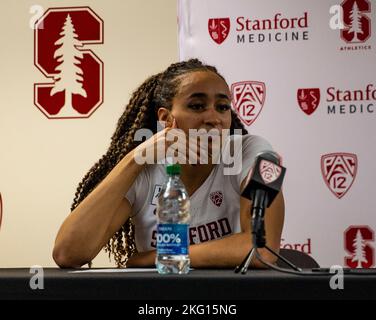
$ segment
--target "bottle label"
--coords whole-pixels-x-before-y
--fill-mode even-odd
[[[188,255],[188,224],[158,224],[157,229],[157,254],[172,255]]]

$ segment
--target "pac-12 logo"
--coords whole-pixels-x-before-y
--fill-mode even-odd
[[[216,43],[220,45],[227,37],[229,33],[230,29],[230,19],[228,18],[212,18],[208,20],[208,30],[211,37]]]
[[[34,104],[49,118],[87,118],[103,103],[103,63],[92,50],[86,49],[89,44],[103,44],[103,21],[88,7],[75,7],[71,8],[49,8],[35,24],[34,43],[34,64],[49,81],[34,84]]]
[[[321,156],[321,168],[323,177],[326,184],[332,193],[339,199],[345,195],[352,185],[356,176],[358,164],[357,156],[355,154],[345,153],[332,153]]]
[[[366,41],[370,37],[371,33],[371,22],[370,17],[366,14],[371,12],[371,5],[369,0],[345,0],[341,5],[343,9],[343,17],[345,28],[341,30],[341,38],[348,43],[361,43]]]
[[[297,99],[300,107],[302,111],[308,115],[311,115],[317,108],[320,102],[320,89],[318,88],[307,88],[303,89],[298,89],[297,94]]]
[[[256,120],[262,109],[265,101],[266,90],[265,83],[256,81],[244,81],[242,82],[236,82],[231,85],[231,89],[233,108],[236,112],[241,120],[248,126],[252,124]]]
[[[216,192],[211,192],[210,194],[210,198],[214,205],[217,205],[215,206],[220,207],[223,201],[223,193],[220,191],[214,191]]]
[[[273,182],[279,178],[282,172],[281,168],[277,165],[267,160],[261,160],[259,166],[259,170],[261,177],[263,180],[265,184],[269,184]]]
[[[374,231],[368,226],[351,226],[344,232],[344,243],[345,249],[348,254],[345,258],[345,266],[352,268],[371,268],[374,264],[374,248],[371,244],[374,240]]]

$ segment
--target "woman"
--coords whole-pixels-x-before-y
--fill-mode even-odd
[[[271,148],[263,138],[249,135],[231,108],[231,96],[227,83],[214,67],[202,64],[197,58],[184,62],[173,64],[163,72],[149,78],[134,92],[123,114],[119,120],[108,151],[91,169],[79,184],[72,207],[72,212],[66,219],[58,232],[53,253],[54,260],[61,267],[79,267],[90,262],[104,246],[113,255],[118,266],[134,266],[138,267],[153,266],[155,262],[155,230],[156,222],[154,197],[156,193],[156,187],[164,182],[158,172],[161,165],[140,164],[136,159],[144,150],[155,150],[159,162],[165,155],[165,151],[173,143],[165,137],[176,128],[188,135],[189,129],[219,130],[226,129],[241,129],[243,146],[243,159],[241,173],[231,176],[225,176],[217,169],[222,165],[211,162],[204,164],[183,164],[181,178],[191,198],[192,220],[190,227],[190,236],[191,244],[189,250],[192,267],[233,267],[241,262],[251,248],[250,215],[251,201],[240,197],[240,192],[247,174],[258,152]],[[284,200],[281,192],[266,212],[265,224],[267,245],[277,252],[279,248],[284,216]],[[154,136],[141,143],[134,139],[135,134],[141,127],[153,130]],[[275,257],[262,248],[259,253],[269,262],[275,262]],[[157,132],[157,120],[166,122],[166,128]],[[156,147],[162,144],[166,146],[163,153]],[[254,260],[251,265],[261,267],[260,262]]]

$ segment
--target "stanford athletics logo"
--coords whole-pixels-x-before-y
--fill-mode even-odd
[[[346,0],[342,3],[343,13],[343,17],[345,28],[341,30],[341,38],[348,43],[363,43],[370,37],[371,33],[371,22],[369,16],[366,14],[371,12],[371,5],[369,0]]]
[[[210,193],[210,198],[214,205],[218,206],[219,207],[220,207],[223,201],[223,195],[221,191],[217,191]]]
[[[297,99],[300,107],[302,111],[306,113],[307,115],[311,115],[317,108],[320,102],[320,89],[318,88],[306,88],[304,89],[298,89],[297,94]]]
[[[214,18],[208,20],[208,30],[211,37],[216,43],[220,45],[227,37],[229,33],[230,29],[230,19],[228,18]]]
[[[262,160],[260,161],[259,170],[260,174],[265,184],[269,184],[273,182],[278,179],[281,174],[281,168],[277,165],[267,160]]]
[[[231,92],[233,101],[233,107],[236,112],[241,120],[248,126],[252,124],[257,118],[261,111],[264,105],[266,92],[265,83],[256,81],[244,81],[242,82],[238,82],[231,85]]]
[[[79,7],[75,8],[49,8],[35,24],[35,51],[34,62],[37,67],[49,81],[42,83],[34,84],[34,104],[49,118],[87,118],[103,103],[103,62],[96,56],[92,50],[86,49],[89,44],[103,44],[103,22],[89,7]]]
[[[326,184],[332,193],[339,199],[343,197],[351,187],[356,176],[358,164],[357,156],[355,154],[345,153],[332,153],[321,156],[321,168],[323,177]]]
[[[345,259],[345,266],[352,268],[371,268],[374,264],[374,249],[371,244],[374,240],[374,231],[368,226],[351,226],[344,232],[344,246],[346,251],[348,255]]]

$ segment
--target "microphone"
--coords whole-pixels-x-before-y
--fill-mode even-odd
[[[272,151],[264,151],[257,155],[253,168],[249,173],[246,179],[245,186],[241,194],[241,196],[253,201],[252,206],[252,230],[254,247],[259,248],[265,247],[266,243],[265,236],[264,219],[265,209],[270,206],[281,189],[286,169],[280,165],[280,160],[278,155]]]

